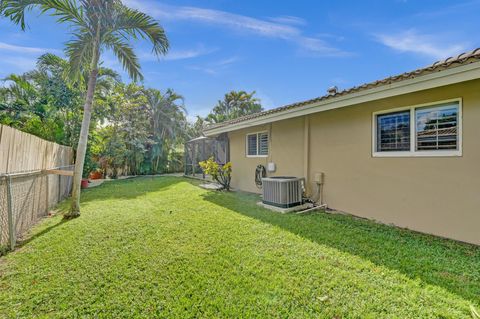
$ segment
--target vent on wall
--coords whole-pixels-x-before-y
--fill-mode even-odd
[[[284,208],[289,208],[301,205],[303,204],[303,190],[304,178],[290,177],[279,176],[277,177],[262,178],[263,188],[263,204]]]

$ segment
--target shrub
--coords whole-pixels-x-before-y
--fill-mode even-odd
[[[213,157],[211,157],[205,161],[199,162],[199,164],[205,174],[209,175],[217,182],[224,188],[222,189],[229,191],[230,189],[232,166],[231,162],[225,163],[227,164],[222,165],[216,162]]]

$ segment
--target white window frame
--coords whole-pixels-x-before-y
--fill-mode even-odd
[[[463,102],[461,98],[452,99],[439,101],[428,103],[409,106],[384,110],[372,113],[372,156],[375,157],[458,157],[463,155],[463,145],[462,141],[463,135],[463,114],[462,116]],[[451,103],[456,101],[458,104],[458,150],[438,150],[420,151],[416,150],[416,144],[417,140],[416,131],[416,109],[427,107],[439,106],[443,104]],[[410,111],[410,151],[377,152],[377,116],[379,115],[403,111],[408,110]]]
[[[265,158],[269,156],[270,152],[270,135],[268,131],[264,130],[264,131],[253,132],[251,133],[247,133],[245,137],[245,151],[246,157],[251,158]],[[248,152],[248,137],[251,135],[256,135],[257,137],[257,146],[256,144],[257,154],[258,154],[260,143],[259,135],[266,133],[268,138],[268,154],[266,155],[249,155]]]

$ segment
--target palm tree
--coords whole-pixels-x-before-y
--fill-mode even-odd
[[[218,123],[230,120],[247,115],[257,113],[263,111],[260,100],[253,96],[257,93],[255,91],[248,93],[245,91],[232,91],[224,95],[224,100],[219,100],[216,105],[213,109],[211,113],[206,117],[206,121],[212,123]]]
[[[186,109],[184,105],[184,98],[169,88],[163,95],[159,90],[154,89],[150,89],[145,92],[147,99],[147,110],[149,114],[153,134],[152,139],[154,143],[151,150],[152,173],[158,173],[160,161],[163,154],[164,146],[169,146],[167,142],[176,140],[178,132],[183,131],[182,123],[185,122],[185,117]]]
[[[101,56],[105,49],[111,50],[116,56],[131,78],[135,81],[142,79],[141,68],[137,57],[128,39],[144,39],[150,41],[153,45],[153,53],[158,56],[165,54],[168,50],[168,41],[164,30],[158,22],[146,14],[127,7],[119,0],[2,0],[0,6],[0,13],[25,29],[25,12],[35,7],[39,8],[42,13],[50,12],[52,16],[56,17],[59,23],[68,23],[72,28],[72,40],[67,43],[65,52],[69,59],[69,73],[72,80],[81,81],[82,73],[86,70],[89,74],[81,131],[78,143],[76,156],[71,208],[69,212],[65,214],[66,219],[80,216],[80,185],[85,157],[91,116],[91,112]]]
[[[8,83],[8,85],[2,88],[2,103],[0,106],[0,114],[7,114],[13,121],[13,123],[20,122],[22,118],[29,117],[31,114],[42,115],[42,110],[37,108],[38,106],[39,95],[36,87],[27,74],[19,75],[12,74],[1,80]]]

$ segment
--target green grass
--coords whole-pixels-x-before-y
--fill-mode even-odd
[[[214,317],[231,318],[245,317],[272,318],[470,318],[470,305],[480,306],[480,248],[343,216],[320,213],[306,216],[282,215],[265,210],[255,205],[258,196],[240,193],[218,193],[202,190],[191,181],[181,178],[163,177],[159,178],[142,178],[107,183],[83,193],[82,214],[80,218],[65,222],[59,216],[47,219],[37,226],[28,240],[16,251],[0,259],[0,318],[210,318]]]

